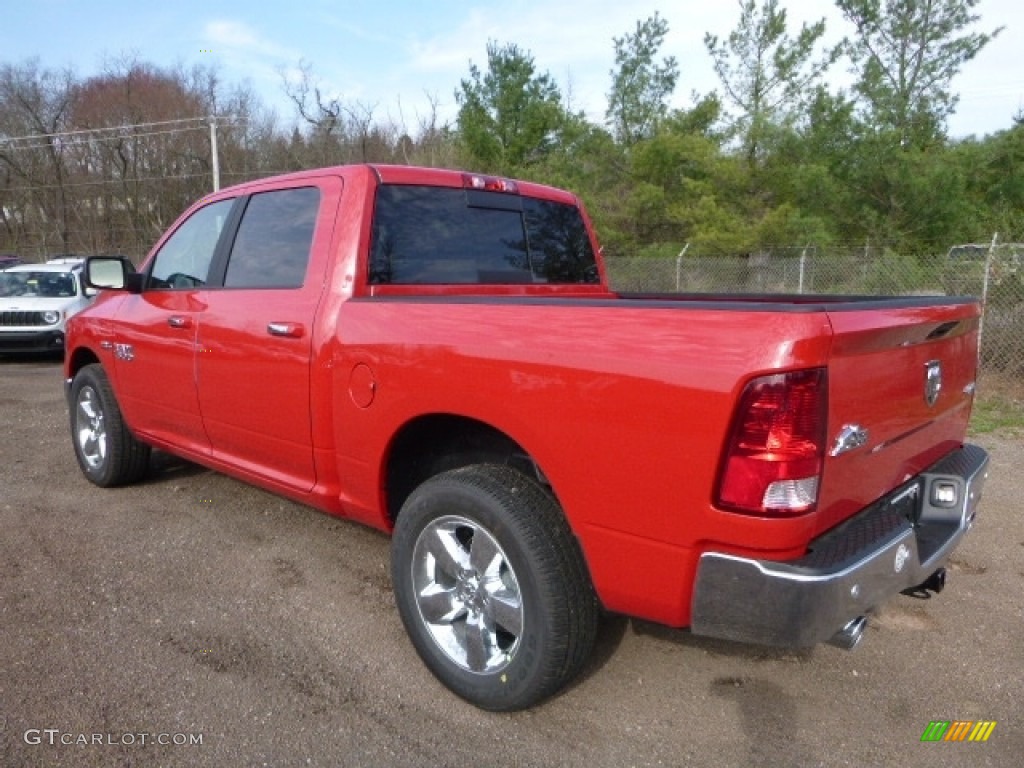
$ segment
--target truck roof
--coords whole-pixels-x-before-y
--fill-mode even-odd
[[[519,194],[577,205],[579,201],[576,195],[561,189],[526,181],[467,171],[403,165],[371,164],[350,164],[324,167],[271,176],[246,182],[222,189],[216,195],[237,193],[251,187],[271,184],[288,183],[330,175],[346,175],[357,169],[371,172],[382,184],[422,185],[455,188],[469,186],[467,179],[474,177],[487,180],[513,182],[513,189]]]

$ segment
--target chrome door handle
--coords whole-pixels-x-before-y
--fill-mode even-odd
[[[270,322],[267,327],[267,333],[273,336],[293,338],[301,338],[304,333],[304,329],[301,323],[283,322]]]
[[[192,325],[192,319],[187,316],[172,315],[167,318],[168,325],[173,328],[180,329],[190,328]]]

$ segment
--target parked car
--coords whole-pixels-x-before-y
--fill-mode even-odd
[[[393,532],[391,574],[398,612],[422,661],[453,691],[483,708],[507,711],[532,705],[565,685],[586,663],[602,609],[726,639],[798,648],[829,640],[848,649],[862,638],[868,612],[906,589],[941,590],[946,562],[974,520],[989,460],[984,449],[964,443],[975,387],[980,305],[971,298],[618,294],[610,288],[591,225],[576,195],[546,186],[461,172],[388,166],[350,166],[303,172],[231,187],[196,202],[160,239],[139,272],[122,258],[89,259],[87,281],[108,291],[69,324],[65,371],[73,447],[87,480],[103,488],[137,481],[145,472],[151,446],[166,450],[340,516]]]
[[[12,254],[0,254],[0,271],[16,265],[23,263],[22,259]]]
[[[95,291],[86,287],[82,281],[82,260],[65,258],[42,264],[19,264],[0,271],[0,353],[32,351],[61,351],[64,346],[66,320],[92,303]]]

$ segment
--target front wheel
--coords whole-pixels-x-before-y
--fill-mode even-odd
[[[392,580],[400,615],[417,652],[435,676],[457,694],[483,709],[507,711],[528,707],[555,693],[578,673],[593,646],[598,620],[598,606],[581,553],[556,502],[532,480],[510,468],[494,465],[475,465],[443,473],[424,482],[405,502],[397,520],[392,547]]]
[[[151,448],[137,441],[125,424],[108,378],[100,364],[90,364],[79,370],[73,379],[69,404],[71,434],[77,460],[86,477],[101,488],[134,483],[146,473]]]

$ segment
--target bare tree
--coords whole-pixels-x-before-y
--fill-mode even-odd
[[[73,77],[69,70],[57,71],[41,68],[37,58],[20,65],[3,65],[0,69],[0,164],[6,168],[7,188],[16,180],[23,194],[9,200],[14,220],[20,220],[22,228],[37,227],[42,236],[35,249],[41,251],[54,247],[62,251],[69,251],[71,202],[69,198],[68,173],[65,142],[59,135],[67,129],[71,102]]]
[[[199,88],[191,88],[179,73],[164,71],[132,59],[124,59],[108,64],[105,72],[75,86],[71,123],[80,131],[92,130],[88,142],[80,142],[86,153],[80,163],[82,176],[92,181],[90,193],[82,196],[81,209],[101,214],[109,231],[120,230],[122,235],[109,244],[142,251],[190,203],[208,189],[210,151],[204,117],[207,113],[206,94]]]
[[[284,71],[280,73],[285,94],[294,105],[299,117],[309,128],[304,142],[308,153],[306,164],[319,166],[349,162],[393,161],[398,132],[394,125],[376,119],[377,104],[359,101],[346,102],[339,96],[328,96],[317,81],[310,63],[301,59],[297,66],[298,76],[294,77]]]

